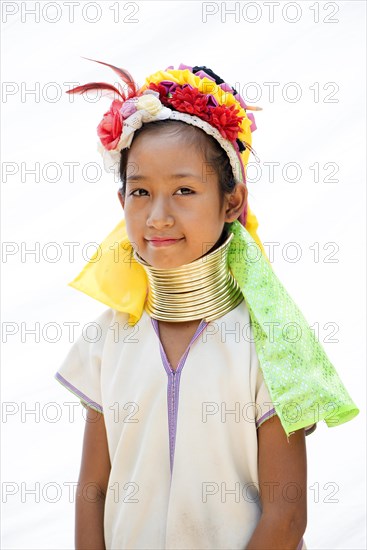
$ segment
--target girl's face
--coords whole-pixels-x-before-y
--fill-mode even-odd
[[[200,150],[185,145],[179,135],[154,132],[140,135],[133,143],[129,152],[126,176],[126,188],[125,197],[119,196],[125,215],[127,233],[131,243],[138,254],[149,264],[156,268],[167,269],[190,263],[207,253],[217,242],[221,235],[225,222],[230,222],[237,218],[243,209],[246,198],[245,186],[236,186],[234,205],[229,199],[234,195],[226,195],[221,206],[217,176],[204,161]]]

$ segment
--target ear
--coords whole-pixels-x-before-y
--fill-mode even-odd
[[[118,193],[118,197],[122,207],[124,210],[124,206],[125,200],[123,195],[121,189],[119,189],[117,195]]]
[[[244,209],[247,200],[248,192],[246,184],[237,184],[233,192],[229,195],[227,199],[227,203],[225,215],[225,222],[230,223],[237,219],[240,215]]]

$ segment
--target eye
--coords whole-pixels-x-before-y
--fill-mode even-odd
[[[180,191],[185,190],[183,191],[187,191],[190,193],[182,193],[186,195],[186,194],[190,194],[195,192],[193,191],[192,190],[188,188],[183,187],[178,190]]]
[[[139,191],[144,191],[142,192],[147,193],[147,191],[145,189],[141,188],[137,189],[136,189],[129,194],[129,195],[134,196],[145,196],[143,195],[136,195],[135,193]]]

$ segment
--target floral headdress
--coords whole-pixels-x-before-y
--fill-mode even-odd
[[[176,71],[171,65],[164,71],[159,71],[146,78],[144,85],[139,89],[128,71],[103,62],[96,61],[113,69],[127,86],[127,93],[122,89],[106,83],[92,83],[80,86],[68,91],[69,94],[84,93],[90,90],[101,89],[105,95],[112,96],[113,102],[96,129],[99,137],[98,150],[102,154],[105,171],[114,172],[118,178],[121,149],[130,148],[136,130],[146,123],[164,119],[180,120],[200,128],[217,140],[228,155],[236,183],[246,183],[245,169],[250,151],[253,151],[251,145],[251,134],[256,128],[254,115],[245,110],[261,110],[261,108],[247,105],[238,92],[207,67],[191,67],[181,63]],[[245,226],[247,215],[247,204],[240,220]]]

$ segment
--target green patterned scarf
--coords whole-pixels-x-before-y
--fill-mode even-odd
[[[256,348],[263,376],[277,414],[288,437],[294,431],[323,420],[330,427],[342,424],[352,419],[360,412],[348,393],[337,373],[304,317],[275,274],[271,266],[252,237],[242,224],[236,220],[228,225],[228,230],[234,234],[228,254],[229,265],[233,275],[239,283],[249,310]]]

